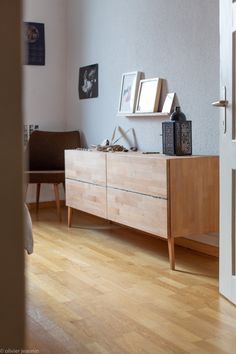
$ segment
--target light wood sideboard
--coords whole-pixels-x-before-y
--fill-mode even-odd
[[[71,226],[73,209],[77,209],[160,237],[167,239],[168,245],[170,265],[171,269],[175,269],[174,238],[216,232],[219,230],[219,160],[217,156],[169,156],[153,154],[145,154],[133,152],[124,152],[108,153],[93,151],[65,150],[66,204],[68,208],[68,226]]]

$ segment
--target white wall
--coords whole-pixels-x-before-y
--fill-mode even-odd
[[[41,22],[45,24],[46,66],[36,66],[24,65],[23,69],[24,79],[24,116],[26,124],[39,124],[41,129],[62,130],[65,128],[65,90],[66,72],[65,73],[66,64],[66,0],[24,0],[24,12],[23,16],[25,21]]]
[[[66,73],[66,8],[67,0],[24,0],[24,4],[23,15],[24,21],[33,22],[40,22],[45,24],[46,66],[33,66],[27,65],[23,66],[24,86],[24,118],[25,124],[38,124],[40,129],[47,130],[61,131],[65,129],[65,105]],[[54,197],[51,186],[42,186],[41,200],[53,200]],[[35,201],[35,186],[30,186],[28,194],[28,201]]]
[[[115,125],[120,125],[125,128],[134,127],[136,132],[139,148],[149,150],[161,150],[161,118],[121,118],[116,116],[117,111],[121,77],[121,73],[138,70],[145,72],[147,78],[152,77],[160,77],[166,79],[169,92],[176,92],[181,106],[187,117],[193,121],[193,154],[218,154],[218,111],[211,107],[211,102],[218,97],[219,85],[219,65],[218,0],[197,1],[193,0],[98,0],[68,0],[67,25],[67,47],[68,51],[67,64],[67,79],[66,104],[67,128],[81,128],[88,144],[101,142],[105,138],[110,138]],[[79,101],[77,88],[79,66],[99,63],[99,98]]]

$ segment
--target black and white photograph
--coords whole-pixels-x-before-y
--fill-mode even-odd
[[[85,99],[98,97],[98,64],[92,64],[94,65],[85,66],[80,68],[79,73],[79,88],[78,86],[79,92],[79,98],[81,99]]]

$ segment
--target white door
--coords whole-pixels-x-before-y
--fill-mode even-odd
[[[217,105],[221,106],[220,113],[220,172],[220,220],[220,293],[236,305],[236,0],[220,0],[220,70],[221,98]]]

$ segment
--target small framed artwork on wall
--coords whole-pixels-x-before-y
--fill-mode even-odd
[[[24,64],[27,65],[33,65],[44,66],[45,64],[45,32],[44,25],[43,23],[29,22],[25,22],[24,25],[24,29],[25,49],[25,53]]]
[[[149,79],[141,80],[139,84],[139,89],[137,99],[136,108],[135,112],[138,113],[150,113],[157,112],[159,104],[161,90],[161,86],[162,80],[158,78],[151,78],[153,79]]]
[[[121,87],[120,94],[118,111],[118,115],[122,115],[134,112],[135,108],[137,92],[139,83],[142,73],[137,71],[138,72],[131,72],[122,74]]]
[[[94,64],[88,66],[80,67],[79,72],[79,88],[78,86],[79,94],[79,98],[82,99],[94,98],[98,97],[98,64]]]

